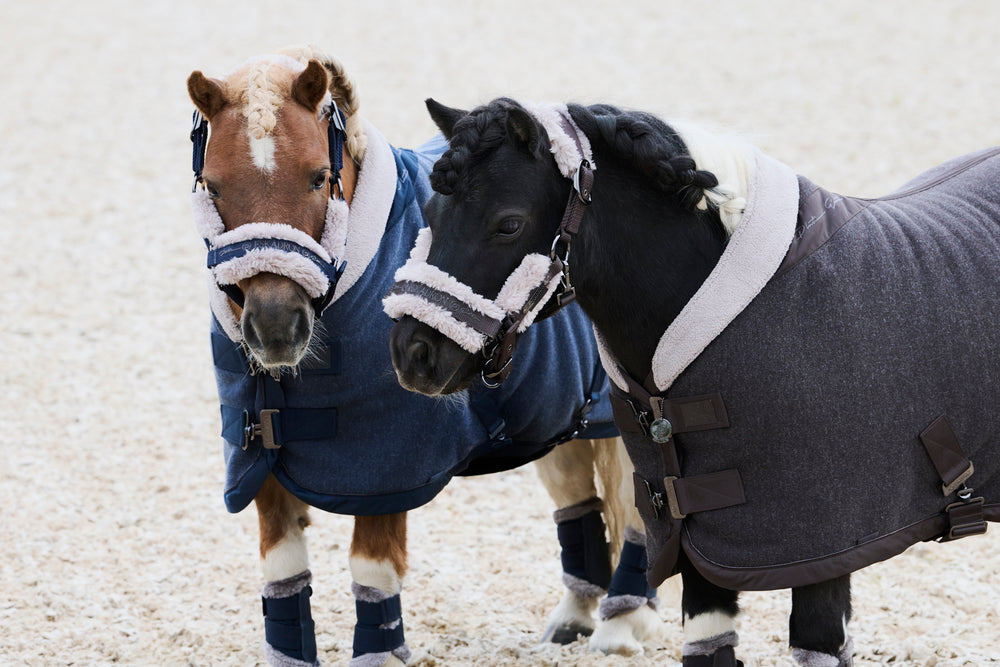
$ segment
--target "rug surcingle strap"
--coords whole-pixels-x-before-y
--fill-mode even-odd
[[[966,456],[946,416],[942,415],[920,434],[919,438],[942,482],[942,494],[947,497],[955,492],[959,500],[946,506],[944,511],[948,519],[947,530],[939,540],[945,542],[973,535],[984,534],[988,528],[983,516],[984,497],[974,497],[974,490],[965,484],[974,472],[974,466]]]

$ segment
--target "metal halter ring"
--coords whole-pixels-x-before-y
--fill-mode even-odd
[[[590,190],[581,190],[580,181],[580,175],[583,168],[590,169],[590,163],[585,159],[583,159],[574,174],[573,179],[573,186],[581,202],[589,206],[592,202],[592,195]]]

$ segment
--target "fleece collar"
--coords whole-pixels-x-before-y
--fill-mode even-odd
[[[701,353],[755,298],[778,269],[794,236],[797,218],[799,191],[796,174],[790,167],[756,150],[754,175],[742,220],[730,239],[718,263],[702,285],[663,334],[654,353],[652,364],[653,381],[660,392],[665,392],[677,378]],[[597,335],[602,361],[611,378],[620,389],[627,390],[627,385],[603,338]]]

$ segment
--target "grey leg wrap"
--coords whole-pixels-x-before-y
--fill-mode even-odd
[[[314,628],[309,599],[311,595],[311,572],[307,570],[290,578],[265,584],[262,597],[266,642],[266,655],[269,663],[277,667],[318,667]]]
[[[357,622],[354,635],[353,654],[349,667],[382,667],[392,654],[405,664],[409,659],[411,654],[404,637],[399,594],[390,594],[377,588],[365,586],[353,581],[352,591],[356,599]]]
[[[852,639],[848,636],[838,655],[835,656],[825,653],[798,648],[794,648],[792,652],[793,658],[800,667],[851,667],[853,664],[853,657],[854,649]]]
[[[557,533],[561,549],[561,558],[563,570],[563,580],[568,589],[581,597],[596,598],[604,595],[611,581],[611,567],[602,515],[603,501],[596,497],[556,511],[552,515],[557,524]]]
[[[734,648],[739,644],[738,636],[735,631],[730,631],[704,640],[685,643],[682,649],[683,667],[743,667],[743,663],[735,658]]]
[[[658,600],[655,589],[649,586],[646,580],[646,573],[648,566],[644,535],[633,529],[627,527],[620,560],[611,581],[607,597],[600,603],[599,616],[602,621],[648,604],[654,609],[658,608]]]

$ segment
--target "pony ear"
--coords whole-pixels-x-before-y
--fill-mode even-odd
[[[448,107],[439,103],[431,98],[425,99],[425,104],[432,119],[447,140],[452,138],[455,125],[459,119],[467,115],[468,111]]]
[[[204,76],[201,71],[193,71],[187,81],[187,85],[190,98],[205,118],[210,120],[221,110],[225,103],[221,82]]]
[[[532,156],[537,156],[541,154],[541,137],[538,124],[532,116],[524,108],[513,106],[508,109],[506,124],[508,132],[518,142],[525,147]]]
[[[291,94],[293,99],[306,108],[316,112],[327,91],[329,83],[327,72],[319,60],[311,59],[305,69],[297,76],[292,85]]]

